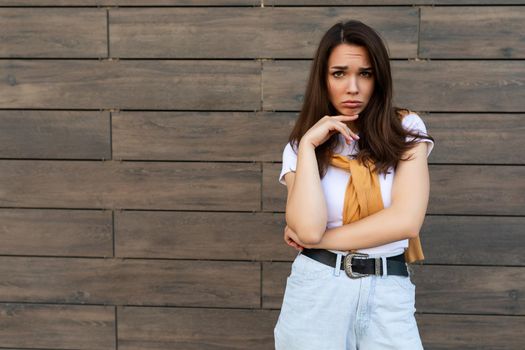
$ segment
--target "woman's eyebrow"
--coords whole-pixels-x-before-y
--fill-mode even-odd
[[[337,69],[344,70],[348,69],[348,66],[332,66],[331,69]],[[359,70],[361,71],[372,70],[372,67],[360,67]]]

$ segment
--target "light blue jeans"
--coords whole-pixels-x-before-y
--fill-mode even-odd
[[[275,350],[380,350],[384,349],[415,350],[423,349],[415,317],[415,286],[409,277],[396,275],[377,276],[373,275],[356,279],[349,278],[344,271],[324,264],[299,253],[292,264],[291,273],[288,277],[280,314],[274,329]],[[381,255],[387,257],[392,255]]]

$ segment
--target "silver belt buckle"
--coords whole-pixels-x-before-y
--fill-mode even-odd
[[[354,252],[356,253],[350,253],[345,256],[344,261],[344,268],[346,273],[349,277],[354,279],[364,277],[369,275],[367,274],[363,274],[356,272],[352,271],[352,266],[351,262],[352,258],[356,257],[357,258],[368,258],[369,255],[364,253],[360,253]]]

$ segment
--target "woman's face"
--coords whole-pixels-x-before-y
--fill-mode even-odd
[[[350,115],[357,114],[364,110],[372,95],[374,87],[374,78],[372,68],[366,48],[356,45],[343,43],[333,49],[328,61],[328,73],[327,84],[330,101],[334,107],[338,110],[341,115]]]

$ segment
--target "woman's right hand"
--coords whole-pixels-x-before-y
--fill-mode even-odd
[[[317,147],[325,142],[336,132],[340,132],[346,139],[348,143],[359,138],[343,121],[351,121],[357,119],[359,115],[345,115],[329,116],[327,115],[322,118],[315,124],[303,135],[302,140],[306,140],[315,147]]]

